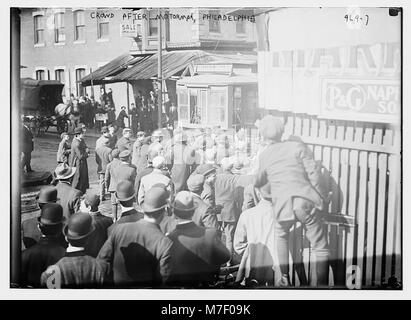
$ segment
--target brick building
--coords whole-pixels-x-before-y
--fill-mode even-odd
[[[21,8],[21,64],[25,66],[21,71],[21,77],[30,77],[35,79],[58,80],[65,84],[63,95],[68,96],[72,93],[78,96],[86,93],[95,95],[98,100],[100,92],[99,86],[83,87],[79,80],[122,54],[142,55],[156,52],[157,46],[158,18],[163,24],[164,43],[167,50],[201,49],[219,52],[224,50],[239,51],[252,51],[255,46],[255,31],[252,17],[240,16],[236,18],[225,14],[230,8],[221,9],[177,8],[163,9],[159,18],[157,9],[148,10],[144,9],[137,10],[110,8],[99,9],[91,8]],[[117,106],[127,104],[126,83],[111,83],[105,86],[113,89],[113,97]],[[120,31],[123,25],[134,25],[137,29],[137,37],[123,36]]]

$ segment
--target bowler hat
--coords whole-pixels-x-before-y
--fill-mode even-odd
[[[107,133],[108,131],[108,127],[107,126],[103,126],[101,129],[101,133]]]
[[[77,212],[70,217],[67,224],[64,228],[63,232],[67,239],[72,240],[80,240],[85,238],[89,236],[95,229],[92,218],[89,214],[81,212]]]
[[[130,153],[131,154],[129,150],[125,150],[121,152],[120,151],[119,158],[122,160],[126,160],[130,157]]]
[[[145,193],[144,200],[141,206],[142,209],[144,213],[149,213],[158,211],[164,208],[168,205],[168,200],[169,194],[165,188],[161,187],[152,187]]]
[[[82,127],[78,127],[74,129],[74,134],[80,134],[84,132]]]
[[[205,179],[204,175],[200,174],[192,174],[187,180],[187,186],[190,191],[195,193],[201,191],[203,188],[204,183]]]
[[[54,203],[46,203],[42,208],[40,217],[37,218],[39,223],[43,225],[56,225],[64,222],[65,218],[63,215],[63,209],[61,205]]]
[[[67,163],[62,163],[57,166],[55,170],[56,179],[60,180],[65,179],[67,179],[71,177],[75,174],[76,170],[76,167],[71,167],[66,164]]]
[[[124,181],[120,181],[117,185],[115,194],[117,199],[120,201],[128,201],[134,198],[135,196],[135,191],[133,185],[130,181],[122,180]]]
[[[175,196],[174,201],[172,207],[174,210],[174,214],[178,217],[185,218],[187,214],[193,213],[196,208],[196,206],[193,199],[193,195],[190,192],[186,191],[181,191]]]
[[[51,186],[44,186],[40,191],[38,196],[37,197],[37,201],[39,204],[50,203],[56,202],[56,201],[60,199],[57,196],[57,190],[55,187]]]

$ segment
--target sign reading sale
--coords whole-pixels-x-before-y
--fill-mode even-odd
[[[120,36],[123,37],[132,37],[136,38],[138,35],[138,31],[137,24],[121,23],[120,26]]]
[[[401,88],[399,80],[383,79],[340,78],[323,78],[321,88],[321,115],[325,117],[330,117],[350,120],[361,121],[392,122],[399,122],[401,103]]]

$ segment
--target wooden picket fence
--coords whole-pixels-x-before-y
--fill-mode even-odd
[[[329,204],[322,214],[326,223],[330,250],[330,286],[337,288],[358,287],[365,288],[380,288],[385,286],[391,277],[395,277],[397,281],[402,282],[402,257],[401,176],[400,129],[384,124],[329,120],[303,114],[283,113],[279,112],[273,115],[283,118],[285,125],[285,137],[292,135],[299,137],[308,144],[314,155],[314,159],[322,162],[324,175],[330,194]],[[305,238],[303,229],[297,222],[290,240],[290,250],[293,258],[292,281],[295,286],[304,286],[313,282],[311,263],[312,257],[309,244]],[[256,132],[251,132],[252,140]]]

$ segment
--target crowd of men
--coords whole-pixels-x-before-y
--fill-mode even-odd
[[[94,128],[99,131],[103,126],[114,125],[121,129],[126,127],[129,122],[130,128],[135,132],[140,131],[151,132],[157,127],[158,121],[158,108],[157,95],[153,90],[147,94],[143,94],[140,90],[135,97],[135,103],[131,103],[128,113],[125,106],[121,106],[120,110],[118,114],[113,98],[113,92],[110,87],[106,93],[105,88],[101,88],[100,97],[98,102],[93,95],[89,97],[87,93],[76,98],[72,93],[66,104],[68,108],[67,111],[70,115],[71,126],[75,128],[81,123],[85,124],[87,128]],[[176,122],[178,118],[176,105],[170,101],[166,101],[163,105],[161,115],[161,120],[163,125],[175,126]]]
[[[23,241],[26,247],[22,254],[22,277],[24,285],[32,287],[97,288],[175,287],[180,288],[210,288],[216,283],[221,267],[239,265],[235,284],[247,287],[290,287],[289,246],[290,230],[297,220],[304,225],[315,257],[317,286],[328,286],[328,247],[326,235],[318,214],[322,209],[326,196],[321,184],[321,170],[307,146],[299,139],[282,140],[284,126],[280,120],[272,116],[266,116],[257,123],[261,139],[257,153],[249,156],[245,133],[241,129],[230,143],[226,133],[207,130],[195,133],[178,128],[173,131],[169,130],[138,130],[134,141],[132,128],[122,128],[122,137],[117,139],[114,126],[103,126],[94,151],[99,181],[99,194],[90,191],[87,162],[92,155],[84,140],[84,128],[77,127],[70,146],[68,134],[63,134],[57,155],[54,183],[41,189],[38,200],[42,212],[37,219],[28,220],[23,223]],[[103,215],[100,211],[102,202],[110,199],[111,213]]]

